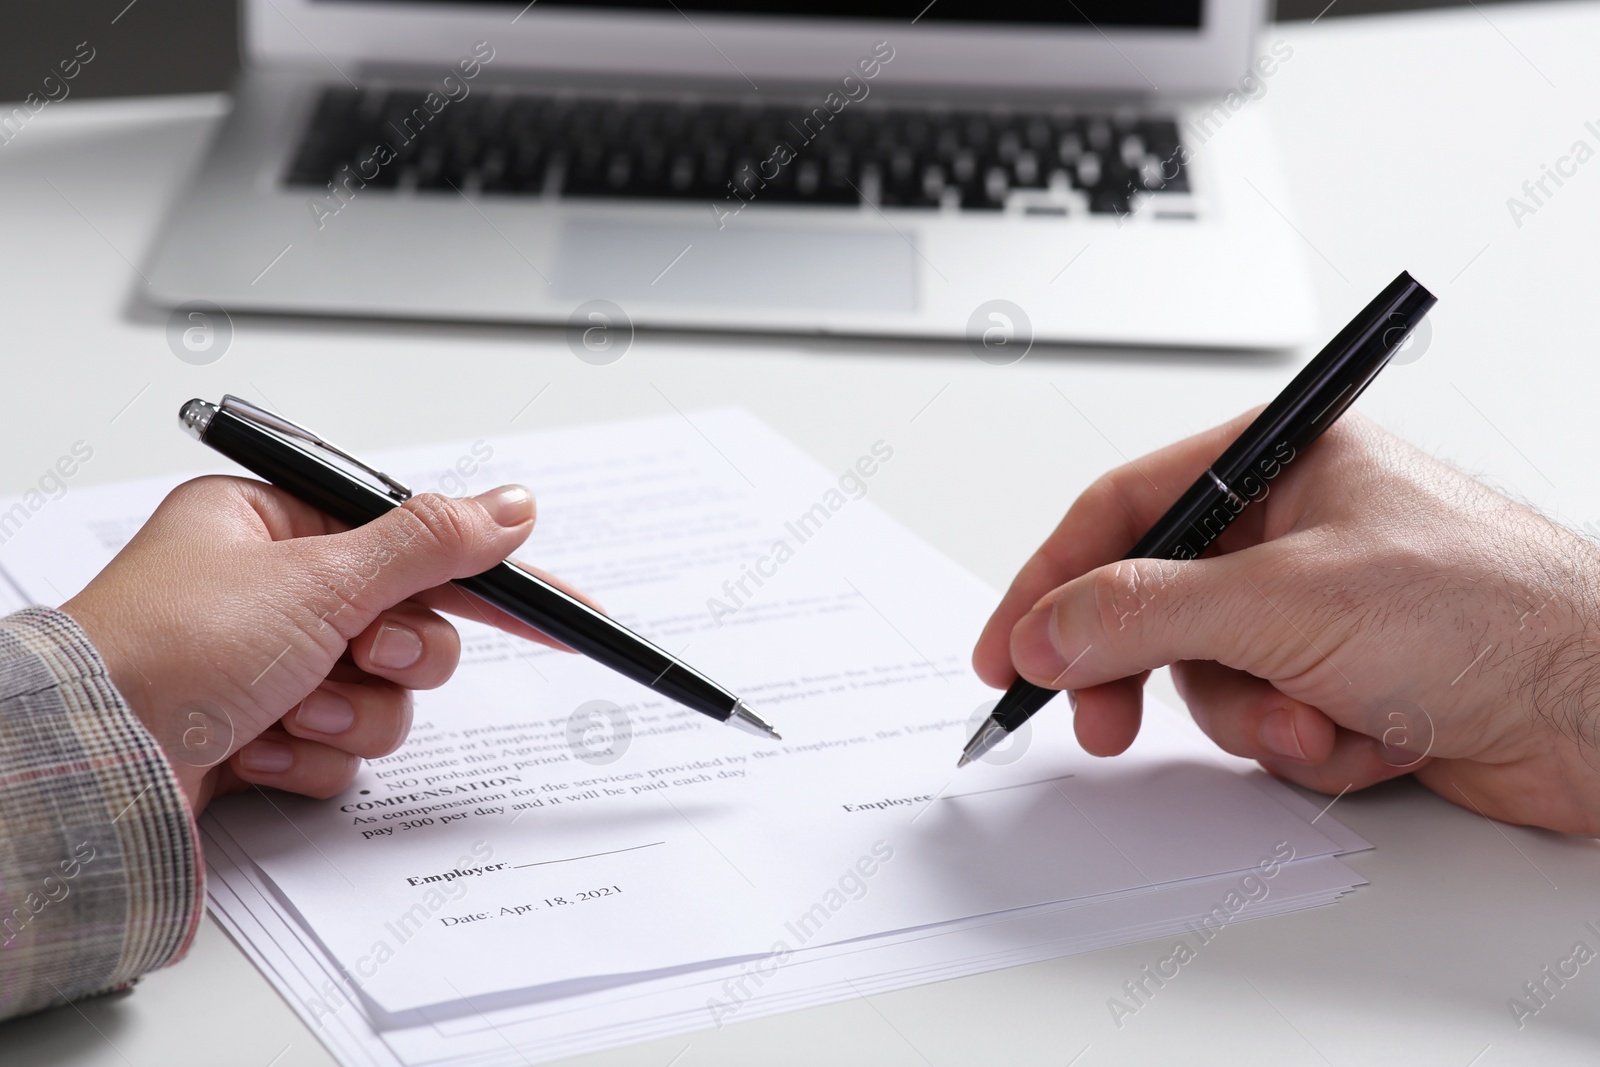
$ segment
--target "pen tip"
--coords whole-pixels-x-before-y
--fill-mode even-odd
[[[964,747],[961,758],[957,765],[958,769],[982,759],[1009,735],[1009,731],[991,715],[979,728]]]
[[[753,735],[774,740],[782,740],[781,734],[743,702],[739,701],[726,721],[731,725]]]

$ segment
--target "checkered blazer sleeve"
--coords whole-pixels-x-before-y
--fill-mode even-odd
[[[49,609],[31,608],[0,619],[0,1019],[128,986],[143,973],[176,961],[188,949],[202,914],[204,895],[197,833],[179,786],[158,745],[113,687],[100,656],[71,617]]]

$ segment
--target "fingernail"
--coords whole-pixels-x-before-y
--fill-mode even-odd
[[[351,727],[355,720],[355,711],[350,701],[339,694],[320,689],[312,692],[300,705],[296,715],[296,722],[301,728],[313,732],[331,735],[342,733]]]
[[[1053,679],[1062,673],[1067,665],[1056,648],[1052,638],[1051,607],[1046,606],[1033,610],[1015,625],[1011,638],[1011,650],[1014,665],[1022,675],[1038,678]]]
[[[1075,713],[1078,706],[1077,692],[1074,690],[1067,690],[1066,693],[1070,709]]]
[[[418,661],[423,651],[422,640],[413,629],[387,621],[378,631],[369,654],[370,661],[376,666],[393,670],[408,668]]]
[[[506,485],[479,495],[476,500],[500,526],[510,528],[529,522],[533,517],[533,500],[530,491],[521,485]]]
[[[286,772],[294,762],[291,747],[275,741],[257,739],[246,746],[239,752],[239,760],[245,770],[256,773],[268,774]]]
[[[1280,708],[1266,715],[1258,729],[1258,740],[1266,749],[1277,755],[1303,761],[1306,757],[1295,730],[1293,711],[1287,708]]]

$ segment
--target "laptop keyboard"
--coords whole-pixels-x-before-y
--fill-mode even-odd
[[[1124,215],[1153,194],[1184,194],[1190,190],[1177,125],[1171,117],[1147,114],[918,108],[849,104],[836,114],[799,103],[784,105],[480,92],[430,112],[423,90],[332,87],[323,91],[286,176],[287,185],[327,190],[331,183],[392,189],[534,196],[710,201],[716,211],[737,211],[744,203],[803,204],[993,212],[1009,208],[1031,214]],[[1186,207],[1156,217],[1194,217]]]

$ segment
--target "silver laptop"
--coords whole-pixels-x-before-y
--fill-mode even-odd
[[[1314,321],[1297,242],[1258,101],[1293,51],[1258,42],[1266,0],[765,0],[510,0],[243,0],[245,65],[232,110],[190,189],[176,201],[147,271],[161,303],[213,302],[225,309],[573,324],[630,322],[634,326],[966,338],[984,350],[1017,352],[1017,340],[1285,349],[1305,341]]]

